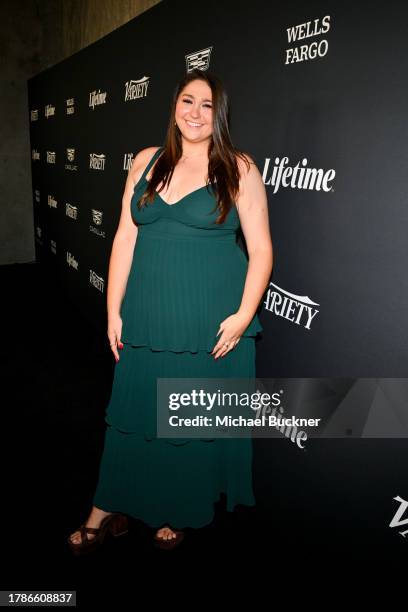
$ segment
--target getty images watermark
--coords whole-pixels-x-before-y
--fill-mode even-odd
[[[254,379],[221,379],[217,379],[158,379],[158,437],[185,438],[246,437],[279,437],[283,435],[300,448],[304,448],[308,435],[304,428],[318,428],[321,418],[305,418],[294,416],[285,417],[282,403],[283,389],[273,393],[254,389],[255,383]],[[205,380],[205,384],[195,385],[190,383]],[[178,391],[171,390],[176,386]]]

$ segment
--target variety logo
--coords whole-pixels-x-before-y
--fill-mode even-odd
[[[125,101],[135,100],[147,96],[147,91],[150,77],[145,76],[139,80],[130,80],[125,83]]]
[[[400,504],[400,505],[395,514],[388,527],[400,527],[404,525],[408,525],[408,514],[402,521],[402,518],[407,511],[408,507],[408,502],[403,499],[399,496],[392,498]],[[408,529],[398,532],[405,538],[408,533]]]
[[[100,237],[104,238],[106,237],[105,233],[106,232],[99,227],[100,225],[101,227],[103,216],[103,212],[99,210],[93,209],[91,209],[91,212],[93,224],[89,226],[89,230],[90,232],[95,234]]]
[[[104,170],[105,168],[106,155],[104,154],[100,154],[90,153],[89,160],[89,167],[90,169],[99,170]]]
[[[78,208],[68,203],[66,203],[66,216],[74,220],[77,220],[78,216]]]
[[[302,326],[309,331],[312,322],[319,310],[313,307],[320,305],[311,300],[308,296],[302,296],[296,295],[282,289],[270,281],[270,286],[267,291],[267,296],[264,303],[265,309],[280,317],[284,318],[291,322]]]
[[[71,115],[75,113],[75,102],[74,98],[71,98],[66,100],[66,115]]]
[[[76,270],[78,270],[78,262],[75,258],[71,253],[67,251],[66,255],[66,259],[68,266],[72,267]]]
[[[57,208],[57,201],[53,196],[48,194],[47,202],[49,207],[56,208]]]
[[[35,149],[33,149],[32,152],[32,158],[35,162],[36,161],[40,160],[40,152]]]
[[[46,154],[47,163],[51,164],[55,164],[56,162],[56,153],[53,151],[47,151]]]
[[[101,92],[99,89],[98,91],[94,91],[90,92],[89,97],[89,106],[93,111],[95,107],[106,103],[107,93],[108,92]]]
[[[211,45],[211,47],[205,48],[199,51],[195,52],[185,55],[186,65],[186,71],[189,72],[196,68],[204,71],[209,68],[211,52],[213,48]]]
[[[274,194],[279,190],[280,186],[295,188],[329,192],[333,190],[330,182],[334,180],[336,173],[334,169],[327,170],[312,168],[306,168],[307,164],[307,158],[302,159],[301,168],[299,168],[300,161],[294,166],[288,166],[289,158],[285,157],[280,158],[276,157],[271,177],[267,179],[269,168],[270,158],[266,158],[262,177],[265,185],[270,185],[274,186]]]
[[[328,42],[325,38],[317,42],[313,42],[309,44],[304,44],[297,47],[293,47],[286,49],[286,59],[285,64],[295,63],[314,59],[317,57],[324,57],[328,51]],[[287,28],[288,44],[293,43],[299,40],[325,34],[330,28],[330,16],[326,16],[321,19],[321,25],[319,25],[320,19],[315,19],[313,26],[311,21],[297,25],[293,27]]]
[[[38,109],[34,109],[36,110],[31,110],[30,115],[30,119],[33,123],[33,121],[38,121],[39,117],[39,113]]]
[[[55,107],[49,104],[45,106],[45,117],[47,118],[55,116],[55,111],[56,111]]]
[[[90,270],[90,275],[89,280],[91,285],[92,285],[99,290],[99,291],[103,293],[104,289],[104,279],[96,274],[91,268]]]
[[[66,148],[66,157],[69,163],[65,163],[65,169],[71,171],[77,171],[79,166],[75,163],[71,163],[76,161],[75,160],[75,148]]]

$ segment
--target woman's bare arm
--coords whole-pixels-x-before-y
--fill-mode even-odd
[[[134,187],[140,178],[146,166],[152,155],[157,149],[157,147],[149,147],[140,151],[135,157],[129,170],[122,199],[122,211],[112,247],[109,265],[107,295],[107,306],[108,318],[119,315],[121,305],[125,292],[132,261],[133,253],[137,237],[138,229],[131,216],[131,201],[134,191]]]
[[[243,161],[238,161],[241,171],[240,192],[237,202],[237,207],[242,229],[245,239],[249,258],[247,275],[241,303],[238,312],[246,317],[249,323],[253,317],[262,298],[269,281],[273,266],[273,250],[269,222],[267,195],[261,174],[253,160],[247,155],[250,166],[249,172]]]

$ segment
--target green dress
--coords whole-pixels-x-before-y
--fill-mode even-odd
[[[161,152],[161,146],[153,156],[135,187],[131,205],[132,217],[139,227],[130,272],[121,308],[123,349],[119,351],[120,360],[116,363],[111,396],[106,412],[107,429],[93,504],[104,510],[125,513],[155,528],[168,524],[174,528],[201,527],[210,523],[214,516],[214,504],[225,492],[228,512],[238,504],[255,505],[252,482],[252,438],[178,439],[156,437],[156,378],[255,378],[255,336],[262,328],[256,314],[235,348],[217,360],[210,354],[216,343],[220,322],[238,310],[242,298],[248,263],[244,254],[236,242],[236,234],[240,224],[236,208],[232,207],[223,225],[213,224],[219,213],[214,210],[216,199],[210,185],[195,190],[172,205],[166,204],[157,192],[153,202],[138,209],[137,203],[147,187],[146,174]]]

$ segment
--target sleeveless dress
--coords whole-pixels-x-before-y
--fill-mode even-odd
[[[93,504],[106,511],[123,512],[155,528],[168,524],[174,528],[203,527],[214,519],[214,504],[224,492],[229,512],[238,504],[255,505],[252,481],[252,438],[180,439],[160,438],[156,436],[156,378],[255,378],[255,335],[263,329],[256,313],[235,348],[216,361],[211,352],[220,336],[216,337],[221,322],[239,309],[249,262],[236,242],[236,234],[240,224],[236,208],[232,206],[223,225],[213,224],[219,213],[215,211],[216,199],[210,185],[197,189],[173,204],[166,204],[157,191],[153,202],[137,208],[137,203],[147,187],[147,173],[162,151],[162,146],[154,154],[135,187],[131,203],[131,215],[139,227],[126,289],[121,308],[123,348],[116,363],[111,395],[105,418],[107,429]]]

